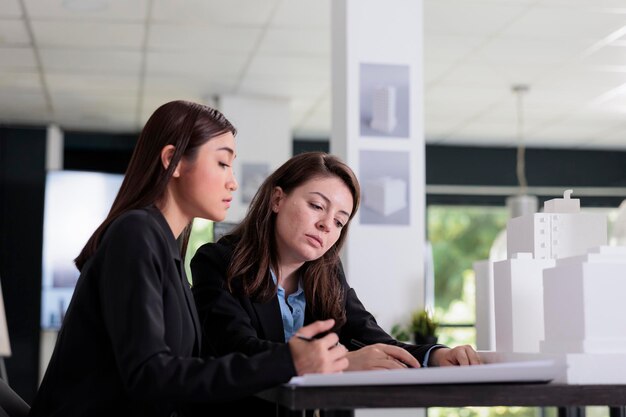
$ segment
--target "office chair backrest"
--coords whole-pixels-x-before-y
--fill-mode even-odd
[[[4,380],[0,379],[0,417],[26,417],[30,411],[30,407]]]

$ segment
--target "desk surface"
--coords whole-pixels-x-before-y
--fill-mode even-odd
[[[348,386],[306,387],[298,386],[282,386],[261,392],[257,396],[292,410],[317,409],[315,408],[330,409],[383,408],[491,406],[555,406],[559,407],[599,405],[608,406],[626,406],[626,385],[572,385],[537,383],[511,383],[509,384],[450,384],[426,385]]]

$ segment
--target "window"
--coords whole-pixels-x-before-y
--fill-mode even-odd
[[[192,284],[192,276],[190,268],[190,264],[191,260],[200,246],[208,242],[212,242],[213,238],[214,222],[212,221],[199,218],[194,219],[185,257],[185,270],[189,283]]]
[[[432,246],[435,278],[435,316],[441,323],[439,342],[448,345],[471,344],[475,346],[475,286],[473,262],[489,258],[489,251],[498,233],[506,227],[508,213],[506,207],[431,205],[427,207],[427,224],[428,238]]]

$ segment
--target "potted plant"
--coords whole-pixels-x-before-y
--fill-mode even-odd
[[[412,313],[410,325],[410,329],[414,336],[415,344],[432,344],[437,343],[438,338],[436,332],[439,326],[439,322],[433,319],[432,315],[427,310],[417,310]]]
[[[401,342],[410,342],[410,334],[406,326],[404,326],[400,324],[394,324],[391,329],[390,333],[392,337]]]

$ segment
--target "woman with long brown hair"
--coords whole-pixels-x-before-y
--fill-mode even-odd
[[[339,257],[351,220],[356,214],[360,200],[360,187],[352,170],[338,158],[324,153],[312,152],[293,156],[265,180],[253,199],[247,215],[236,229],[216,243],[203,245],[192,258],[193,292],[204,332],[209,336],[211,353],[218,355],[234,352],[250,354],[275,349],[300,332],[303,325],[319,319],[334,319],[340,342],[351,350],[348,354],[349,370],[388,369],[434,365],[476,364],[480,361],[475,351],[467,345],[451,349],[441,345],[414,345],[398,342],[378,326],[374,318],[364,307],[347,283]]]
[[[313,372],[337,372],[346,368],[345,349],[334,347],[338,340],[335,334],[326,335],[314,345],[295,337],[283,347],[251,357],[238,353],[218,358],[201,357],[201,330],[183,265],[188,230],[193,218],[198,217],[220,221],[224,219],[237,184],[231,167],[236,153],[234,136],[237,131],[221,113],[206,106],[185,101],[172,101],[158,108],[142,130],[121,187],[108,216],[92,236],[76,260],[81,274],[65,318],[48,368],[31,410],[32,416],[158,416],[181,415],[189,409],[209,403],[232,400],[287,381],[293,376]],[[334,323],[317,321],[303,330],[310,337],[330,329]]]

